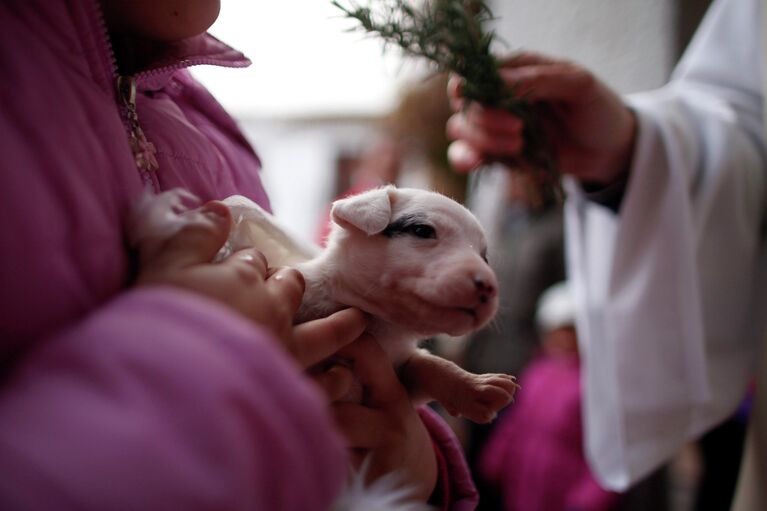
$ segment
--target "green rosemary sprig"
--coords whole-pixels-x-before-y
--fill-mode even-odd
[[[524,135],[525,145],[522,157],[525,166],[534,168],[536,179],[544,191],[560,197],[559,173],[542,129],[537,121],[531,104],[526,98],[518,96],[504,84],[499,71],[498,61],[490,51],[496,34],[484,26],[495,17],[483,0],[422,0],[419,7],[414,7],[412,0],[375,0],[375,9],[350,0],[344,5],[338,0],[332,0],[332,4],[360,24],[357,29],[380,37],[386,44],[398,47],[407,55],[424,58],[433,63],[438,71],[456,73],[464,79],[463,96],[470,101],[476,101],[488,107],[505,109],[524,121]]]

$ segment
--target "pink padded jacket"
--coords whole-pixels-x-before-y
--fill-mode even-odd
[[[346,453],[319,395],[269,336],[253,324],[206,298],[174,289],[127,289],[129,267],[123,229],[128,209],[147,186],[156,192],[182,186],[206,201],[239,193],[269,207],[258,175],[259,161],[231,118],[184,69],[197,63],[239,67],[250,64],[244,56],[206,34],[177,44],[150,69],[135,75],[135,109],[143,132],[156,149],[157,170],[139,170],[129,142],[131,102],[123,103],[116,92],[117,70],[97,0],[7,0],[0,3],[0,245],[0,474],[0,509],[325,510],[341,486],[346,470]],[[474,490],[454,441],[440,421],[425,419],[446,462],[448,508],[471,509],[475,500]]]

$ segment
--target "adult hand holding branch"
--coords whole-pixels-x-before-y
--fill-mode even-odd
[[[528,99],[562,173],[571,174],[584,182],[600,185],[607,185],[617,180],[628,168],[635,138],[636,122],[633,114],[616,94],[587,70],[573,63],[532,53],[520,53],[501,62],[499,69],[505,85]],[[524,153],[526,142],[523,135],[524,119],[504,109],[488,108],[474,103],[467,105],[460,77],[453,76],[448,87],[452,106],[455,113],[448,122],[448,136],[454,140],[449,150],[450,163],[459,171],[469,172],[481,164],[494,161],[515,163]]]

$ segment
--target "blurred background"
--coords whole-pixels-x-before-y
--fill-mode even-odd
[[[468,204],[483,222],[491,240],[491,263],[501,279],[501,312],[493,327],[466,339],[437,339],[434,348],[475,372],[505,371],[525,377],[528,365],[544,352],[545,334],[538,318],[542,293],[564,278],[561,207],[530,196],[530,187],[501,169],[486,169],[474,183],[452,173],[446,162],[444,126],[449,114],[445,93],[445,77],[435,75],[422,63],[402,58],[394,48],[384,53],[381,43],[349,29],[356,25],[342,17],[329,0],[292,0],[288,1],[226,0],[212,33],[249,56],[254,65],[243,70],[196,67],[192,71],[239,121],[263,161],[263,178],[275,212],[287,228],[308,241],[322,242],[329,202],[339,196],[387,182],[436,189]],[[497,0],[489,2],[497,18],[493,27],[498,36],[498,54],[523,49],[538,51],[578,61],[622,94],[650,89],[664,84],[711,1],[707,0]],[[737,460],[726,459],[700,442],[682,450],[676,460],[625,494],[586,509],[691,510],[728,509],[728,488],[720,489],[710,483],[712,477],[720,483]],[[463,442],[483,495],[481,509],[510,509],[498,484],[483,476],[482,450],[499,427],[479,427],[456,420],[451,423]],[[739,453],[740,429],[714,439],[715,450]],[[721,464],[724,476],[709,471]],[[568,429],[578,430],[577,415]],[[701,494],[707,488],[714,488],[714,494]]]
[[[275,210],[288,226],[307,238],[313,237],[317,216],[340,186],[338,173],[376,137],[382,119],[395,108],[410,84],[421,84],[428,71],[422,64],[404,60],[395,51],[383,52],[380,43],[359,33],[346,31],[355,24],[342,18],[328,0],[292,0],[284,3],[253,0],[224,0],[220,17],[210,31],[251,58],[253,66],[243,70],[197,67],[193,72],[240,121],[264,161],[264,176]],[[664,82],[708,0],[583,0],[498,0],[490,2],[498,19],[495,28],[500,39],[499,53],[524,48],[548,52],[581,61],[621,92],[629,92],[655,87]]]

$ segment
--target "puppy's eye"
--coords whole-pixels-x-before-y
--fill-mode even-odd
[[[436,232],[434,228],[428,225],[424,224],[413,224],[406,229],[407,233],[419,238],[428,239],[436,239]]]

